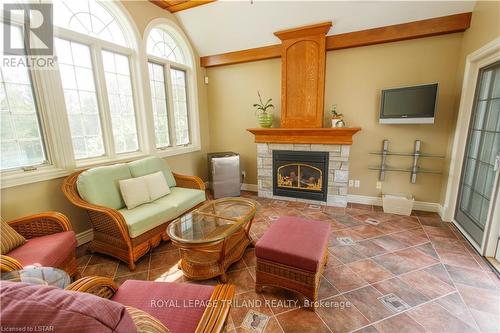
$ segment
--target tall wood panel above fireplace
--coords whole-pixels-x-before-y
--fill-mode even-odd
[[[327,22],[308,26],[276,32],[275,35],[282,40],[282,75],[281,114],[281,127],[290,128],[321,128],[323,124],[324,94],[326,53],[326,34],[331,26],[331,22]]]

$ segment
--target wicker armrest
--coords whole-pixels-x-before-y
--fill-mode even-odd
[[[194,189],[205,190],[205,185],[202,179],[196,176],[191,176],[174,173],[173,174],[177,184],[177,186],[185,188],[190,188]]]
[[[114,295],[118,288],[118,287],[112,279],[104,277],[94,276],[89,276],[80,279],[74,282],[65,288],[66,290],[73,291],[83,292],[88,293],[104,298],[110,299]]]
[[[215,333],[220,332],[224,329],[224,324],[228,315],[235,292],[235,288],[234,285],[228,284],[220,284],[215,287],[210,300],[210,305],[205,310],[195,332],[198,333]]]
[[[23,267],[21,263],[15,259],[11,257],[4,255],[0,255],[0,271],[3,272],[8,272],[15,271],[23,269]]]
[[[47,212],[43,213],[24,217],[8,222],[8,224],[27,239],[48,235],[60,232],[72,230],[71,224],[68,218],[64,214],[57,212]]]

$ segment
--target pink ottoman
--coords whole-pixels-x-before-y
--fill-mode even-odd
[[[295,217],[280,217],[261,238],[255,246],[256,264],[256,291],[260,292],[263,286],[273,286],[288,289],[300,293],[310,301],[311,309],[315,309],[321,275],[328,260],[328,242],[330,234],[330,224],[325,222],[308,220]]]

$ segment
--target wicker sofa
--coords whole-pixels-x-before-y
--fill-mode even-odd
[[[58,212],[46,212],[38,214],[24,217],[6,222],[20,234],[27,239],[26,243],[15,249],[5,255],[0,256],[0,268],[2,272],[6,272],[19,270],[26,266],[35,264],[60,268],[67,272],[72,277],[77,276],[76,247],[76,239],[69,219],[64,215]]]
[[[163,240],[168,240],[166,229],[168,223],[205,202],[205,185],[199,177],[193,176],[188,176],[172,173],[168,165],[163,159],[156,157],[148,157],[143,159],[131,162],[99,167],[73,173],[65,179],[62,185],[62,190],[69,201],[87,211],[93,227],[94,238],[90,245],[90,250],[112,256],[128,263],[130,270],[135,270],[135,262]],[[144,204],[130,210],[126,208],[119,189],[119,180],[147,175],[158,171],[162,171],[172,192],[168,195],[150,203]]]

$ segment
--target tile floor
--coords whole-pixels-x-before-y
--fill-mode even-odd
[[[408,332],[500,332],[500,280],[485,261],[477,254],[453,225],[442,222],[436,213],[414,212],[414,216],[404,217],[383,213],[379,207],[351,204],[345,209],[258,198],[252,192],[244,192],[244,196],[256,199],[261,205],[251,229],[252,236],[257,239],[266,231],[277,217],[283,215],[301,216],[307,219],[327,221],[331,224],[332,231],[329,244],[330,260],[322,278],[319,296],[323,305],[315,313],[300,307],[303,300],[292,292],[265,287],[263,294],[256,294],[253,289],[255,264],[254,249],[248,248],[242,260],[231,266],[228,276],[229,282],[236,285],[236,303],[239,307],[233,307],[226,328],[227,332],[347,332],[379,333]],[[87,253],[85,246],[78,249],[78,263],[82,276],[99,275],[111,277],[118,283],[131,279],[216,284],[216,279],[199,282],[187,280],[177,268],[179,253],[170,242],[164,242],[139,261],[135,272],[130,272],[126,265],[110,257]],[[382,295],[394,294],[402,301],[404,310],[398,313],[388,308],[379,299]],[[257,315],[265,323],[252,330],[246,329],[249,315]],[[344,246],[339,237],[351,237],[353,244]],[[377,225],[372,225],[365,222],[369,217],[381,222]]]

